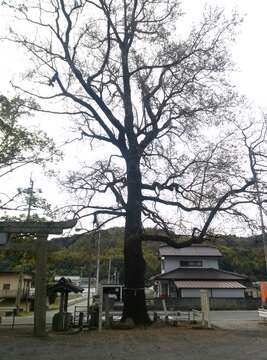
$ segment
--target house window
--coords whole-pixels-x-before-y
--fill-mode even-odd
[[[3,290],[10,290],[10,284],[3,284]]]
[[[201,260],[184,260],[180,261],[180,266],[183,267],[202,267],[203,265],[203,261]]]

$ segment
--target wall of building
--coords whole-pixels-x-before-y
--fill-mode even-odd
[[[18,286],[19,275],[15,273],[14,274],[10,273],[6,273],[8,274],[0,274],[0,290],[3,290],[4,285],[9,284],[10,286],[10,290],[17,290]]]
[[[209,297],[216,298],[244,298],[244,289],[209,289],[208,291]],[[184,298],[199,298],[200,296],[200,289],[181,289],[181,297]]]
[[[159,282],[159,286],[157,294],[158,298],[159,297],[163,295],[164,297],[166,296],[172,298],[200,298],[200,289],[177,289],[173,281],[170,281],[167,280]],[[208,291],[209,297],[214,298],[244,298],[245,296],[245,289],[208,289]]]
[[[17,295],[17,290],[18,292],[20,274],[18,273],[0,273],[0,298],[15,298]],[[31,276],[24,274],[23,277],[21,286],[22,296],[26,295],[26,293],[28,293],[31,283]]]
[[[245,296],[245,289],[213,289],[212,292],[212,297],[217,298],[244,298]]]
[[[214,258],[197,258],[191,257],[193,258],[187,257],[183,257],[185,258],[179,257],[180,258],[174,257],[165,257],[165,259],[161,261],[161,271],[164,272],[168,272],[180,267],[181,267],[181,261],[187,261],[202,260],[202,268],[212,268],[219,269],[219,266],[218,259]]]
[[[200,289],[181,289],[181,298],[200,298]],[[211,292],[209,289],[208,292],[209,297],[211,297]]]

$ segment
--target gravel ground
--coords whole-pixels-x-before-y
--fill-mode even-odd
[[[0,360],[7,360],[86,360],[135,360],[139,359],[152,360],[209,360],[214,359],[219,360],[223,359],[232,360],[267,360],[267,326],[260,325],[254,328],[234,329],[226,330],[218,329],[206,330],[175,327],[167,327],[129,330],[105,330],[100,333],[96,331],[86,332],[74,335],[49,334],[47,338],[39,339],[32,337],[30,329],[0,329]]]

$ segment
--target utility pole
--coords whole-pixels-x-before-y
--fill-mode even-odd
[[[96,294],[100,295],[99,294],[99,284],[100,278],[99,280],[100,270],[100,240],[101,238],[100,231],[98,228],[98,232],[97,247],[97,261],[96,278]]]
[[[90,301],[91,285],[91,274],[88,268],[88,285],[87,300],[87,317],[88,331],[89,329],[89,315],[90,305]]]
[[[109,258],[108,271],[108,284],[110,284],[111,280],[111,270],[112,258]]]
[[[27,192],[29,195],[28,205],[27,214],[27,221],[31,220],[30,219],[31,207],[32,207],[33,195],[34,182],[32,178],[32,175],[30,178],[30,186],[27,190]]]
[[[17,313],[19,313],[20,307],[21,298],[22,294],[22,289],[23,275],[23,271],[21,270],[20,269],[18,281],[18,285],[16,299],[15,305],[16,304]]]
[[[96,295],[99,295],[99,291],[98,291],[100,280],[100,244],[101,236],[99,224],[97,218],[97,216],[94,223],[96,226],[96,228],[94,234],[97,234],[97,253],[96,270]],[[74,229],[77,231],[86,230],[88,233],[88,230],[84,228],[78,228]]]
[[[31,174],[30,179],[30,187],[29,187],[25,189],[20,189],[21,192],[25,194],[26,194],[27,208],[27,212],[26,221],[28,221],[30,220],[32,208],[37,198],[34,197],[36,193],[40,193],[43,191],[40,189],[35,189],[34,191],[34,181]]]
[[[98,230],[97,247],[97,255],[96,278],[96,294],[99,295],[99,287],[100,277],[99,279],[100,273],[100,241],[101,237],[100,228],[98,220],[98,218],[96,215],[95,220],[96,230]]]

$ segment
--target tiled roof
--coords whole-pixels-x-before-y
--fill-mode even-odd
[[[174,282],[177,288],[182,289],[182,288],[193,289],[241,289],[245,289],[246,287],[238,282],[236,281],[211,281],[205,280],[207,281],[199,280],[189,280],[183,281],[183,280]]]
[[[247,279],[246,275],[236,274],[238,273],[229,272],[212,268],[178,268],[169,272],[156,275],[154,278],[156,280],[221,280],[230,281],[232,280],[243,281]]]
[[[211,246],[201,245],[195,245],[193,246],[181,248],[175,248],[168,246],[163,246],[159,248],[160,257],[161,256],[190,256],[215,257],[222,257],[222,255],[220,251],[216,248]]]

